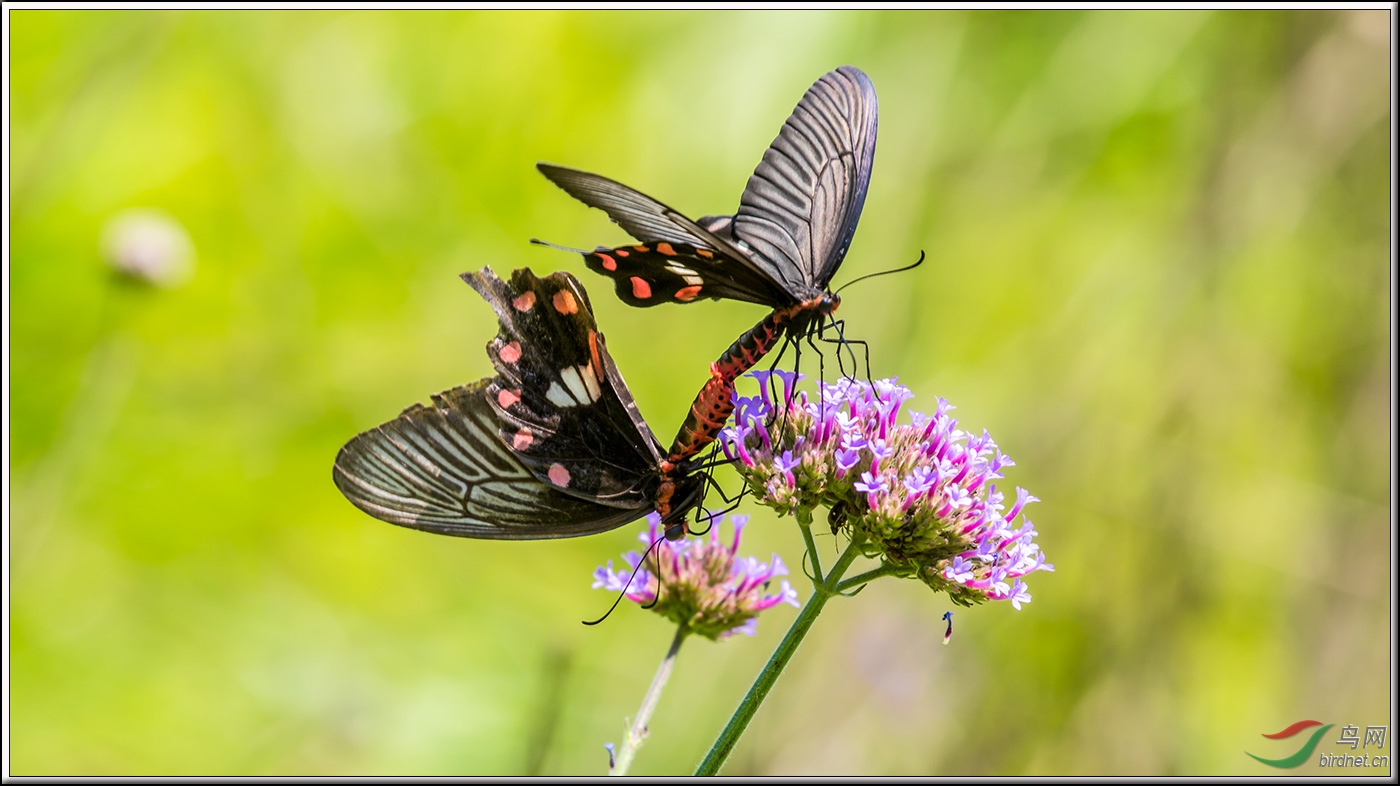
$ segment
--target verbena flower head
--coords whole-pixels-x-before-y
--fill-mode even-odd
[[[730,516],[734,532],[728,542],[720,542],[720,520],[715,521],[708,537],[667,541],[657,513],[647,517],[649,528],[638,536],[644,546],[641,554],[635,551],[625,554],[626,570],[615,571],[612,561],[594,572],[593,588],[619,592],[626,588],[626,597],[642,605],[657,601],[652,610],[700,635],[715,640],[728,637],[736,632],[754,635],[758,613],[785,601],[797,607],[797,593],[786,579],[781,581],[777,594],[765,594],[773,578],[789,574],[786,567],[776,553],[768,564],[751,557],[737,557],[740,535],[749,517],[744,515]],[[641,561],[653,543],[656,547]]]
[[[893,379],[869,382],[845,378],[821,387],[816,401],[796,389],[797,374],[770,372],[783,380],[781,398],[768,395],[768,372],[754,375],[764,390],[752,399],[736,396],[735,425],[721,432],[721,445],[761,504],[791,515],[827,505],[833,528],[850,527],[853,534],[865,539],[865,555],[882,559],[965,605],[991,600],[1009,600],[1016,609],[1032,599],[1023,578],[1036,570],[1052,570],[1034,540],[1036,532],[1028,519],[1015,523],[1025,506],[1038,500],[1019,487],[1010,508],[994,483],[1013,462],[999,450],[986,430],[977,436],[958,429],[948,402],[940,397],[932,415],[911,411],[909,423],[897,423],[903,405],[914,394]]]

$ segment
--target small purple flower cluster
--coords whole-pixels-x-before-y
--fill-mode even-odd
[[[646,548],[646,558],[634,551],[623,555],[628,569],[615,572],[612,562],[595,570],[593,588],[619,592],[626,588],[626,597],[640,604],[656,603],[652,610],[714,641],[736,633],[755,634],[758,613],[784,601],[798,607],[797,594],[787,580],[782,580],[777,595],[764,594],[772,578],[789,574],[786,567],[776,553],[768,564],[751,557],[736,557],[741,533],[749,517],[744,515],[730,516],[734,535],[727,545],[719,541],[719,521],[714,522],[709,538],[666,540],[657,514],[648,515],[649,529],[638,536]]]
[[[940,397],[932,415],[911,411],[911,423],[896,423],[902,406],[913,394],[893,379],[868,382],[843,378],[833,385],[820,385],[820,397],[814,401],[797,388],[798,375],[776,371],[750,373],[759,381],[760,395],[735,398],[734,425],[720,433],[721,445],[760,502],[786,514],[808,515],[819,505],[827,505],[833,530],[848,526],[867,544],[863,552],[900,569],[900,575],[916,576],[963,606],[987,600],[1009,600],[1016,609],[1032,599],[1023,578],[1036,570],[1053,570],[1034,541],[1036,532],[1028,518],[1018,527],[1013,522],[1028,503],[1039,501],[1020,487],[1009,511],[993,483],[1012,462],[984,430],[980,436],[964,433],[947,413],[954,408]],[[769,392],[772,377],[781,380],[782,399]]]

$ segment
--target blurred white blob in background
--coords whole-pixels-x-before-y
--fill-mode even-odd
[[[146,208],[134,208],[120,212],[108,221],[102,232],[101,245],[104,258],[116,271],[152,285],[167,288],[177,287],[187,282],[194,273],[194,250],[192,241],[182,224],[164,211]]]

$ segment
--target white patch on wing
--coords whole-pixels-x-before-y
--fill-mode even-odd
[[[552,383],[547,391],[546,396],[548,401],[559,407],[571,407],[576,406],[580,403],[573,398],[556,382]]]
[[[700,286],[704,284],[704,279],[696,275],[687,275],[682,277],[689,286]]]
[[[558,382],[552,383],[546,394],[548,401],[560,407],[572,407],[597,401],[602,392],[590,365],[579,365],[567,368],[560,372],[561,386]]]
[[[595,371],[591,363],[586,366],[580,366],[582,377],[587,389],[587,393],[590,401],[597,401],[601,395],[601,391]]]

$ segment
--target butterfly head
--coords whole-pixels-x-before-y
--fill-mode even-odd
[[[818,291],[777,313],[783,314],[788,324],[788,335],[794,338],[802,337],[818,330],[833,313],[839,308],[841,301],[839,294],[822,291]]]

